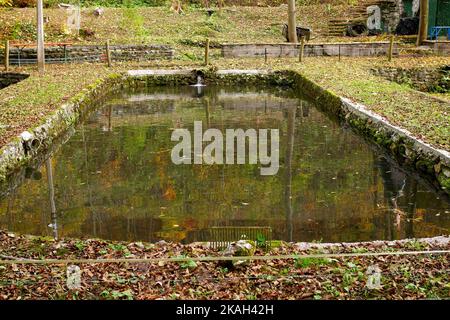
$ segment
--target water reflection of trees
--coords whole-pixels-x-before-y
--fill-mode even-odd
[[[390,165],[385,156],[380,156],[375,159],[375,164],[379,171],[379,174],[382,179],[384,196],[383,199],[383,204],[385,208],[385,238],[392,239],[403,237],[411,238],[414,237],[414,229],[413,224],[416,209],[418,185],[417,187],[417,180],[408,175],[397,167]]]
[[[293,226],[292,219],[293,221],[292,195],[292,167],[295,130],[295,124],[296,108],[287,108],[287,131],[285,164],[285,180],[284,185],[285,189],[284,194],[285,205],[286,215],[286,220],[287,230],[286,239],[291,242],[293,241]]]

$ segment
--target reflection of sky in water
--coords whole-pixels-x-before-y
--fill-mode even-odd
[[[25,182],[8,197],[0,201],[0,227],[24,233],[53,235],[53,226],[57,225],[59,236],[81,236],[114,239],[155,241],[161,239],[190,242],[205,239],[205,230],[213,226],[271,226],[274,239],[301,241],[352,241],[434,236],[448,233],[450,224],[448,199],[435,193],[425,182],[417,180],[394,165],[373,147],[349,130],[343,128],[316,109],[311,103],[303,101],[288,91],[273,90],[230,90],[209,87],[201,87],[200,95],[197,87],[162,88],[114,97],[86,121],[51,160],[54,197],[49,197],[48,175],[45,162],[38,171],[27,170]],[[176,143],[169,140],[173,128],[187,128],[192,131],[194,120],[202,120],[204,128],[216,128],[225,132],[225,128],[280,128],[280,169],[276,176],[260,176],[259,165],[172,165],[169,152]]]

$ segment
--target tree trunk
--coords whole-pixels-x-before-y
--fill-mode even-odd
[[[421,45],[427,38],[428,28],[428,17],[429,15],[428,0],[420,0],[420,13],[419,28],[419,32],[418,36],[417,45]]]
[[[288,0],[288,34],[289,42],[293,43],[297,43],[296,22],[295,0]]]

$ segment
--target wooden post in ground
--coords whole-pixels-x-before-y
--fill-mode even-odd
[[[108,67],[111,67],[112,63],[111,62],[111,56],[110,47],[109,40],[107,40],[106,43],[106,55]]]
[[[301,40],[299,54],[299,62],[302,62],[303,61],[304,49],[304,38],[302,35]]]
[[[37,0],[37,58],[39,74],[42,75],[45,71],[45,63],[44,42],[44,33],[43,10],[43,0]]]
[[[338,61],[341,61],[341,47],[339,43],[338,48]]]
[[[5,71],[8,72],[9,70],[9,40],[6,40],[5,43],[4,61],[5,65]]]
[[[266,65],[268,61],[267,52],[267,48],[265,48],[264,50],[265,54],[264,52],[265,60]]]
[[[391,61],[392,60],[393,50],[394,39],[394,35],[391,35],[390,38],[388,53],[388,61]]]
[[[210,42],[209,38],[206,39],[205,48],[205,55],[204,60],[205,66],[208,66],[209,64],[209,48]]]

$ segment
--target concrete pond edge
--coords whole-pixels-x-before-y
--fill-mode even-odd
[[[130,70],[124,73],[114,73],[88,86],[45,119],[41,124],[24,132],[0,149],[0,190],[15,188],[24,178],[23,167],[41,164],[43,158],[56,150],[53,144],[64,136],[70,137],[74,127],[99,106],[111,93],[127,88],[131,89],[153,85],[182,85],[195,84],[200,75],[205,83],[238,84],[248,83],[290,86],[302,91],[305,95],[317,103],[320,109],[337,116],[341,121],[381,147],[402,165],[413,168],[427,178],[432,184],[450,195],[450,152],[436,148],[417,138],[406,130],[391,124],[386,119],[371,111],[366,107],[347,98],[341,97],[326,89],[296,71],[240,70],[219,70],[212,68],[199,69],[167,70]]]

